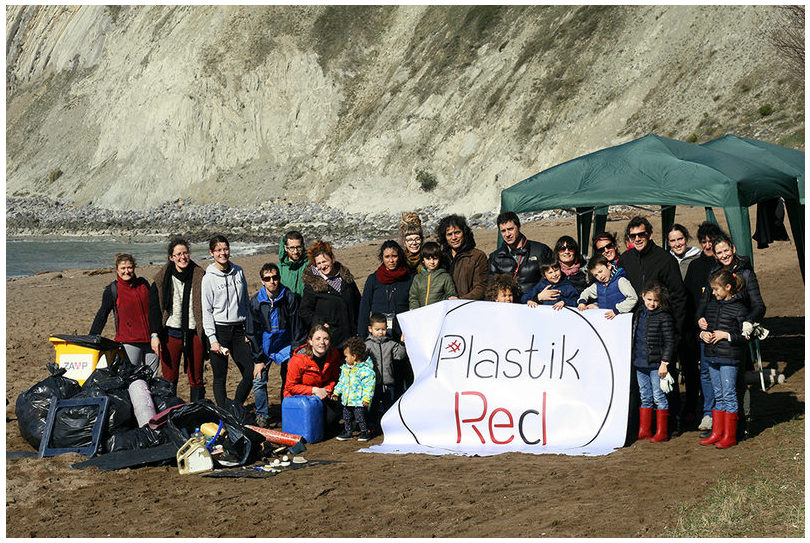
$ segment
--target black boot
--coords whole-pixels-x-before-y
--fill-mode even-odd
[[[190,401],[191,403],[199,401],[205,399],[205,387],[190,387]]]

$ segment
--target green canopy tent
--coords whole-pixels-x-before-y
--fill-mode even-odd
[[[778,170],[791,175],[796,179],[798,195],[798,199],[793,200],[785,198],[785,204],[802,272],[804,274],[804,153],[797,150],[758,140],[738,137],[730,134],[702,144],[701,147],[706,147],[733,155],[746,160],[768,165]]]
[[[519,213],[565,208],[576,208],[579,243],[584,250],[589,244],[591,217],[594,210],[606,215],[608,205],[661,205],[665,210],[662,223],[666,224],[674,219],[675,206],[722,207],[739,254],[753,257],[748,207],[758,201],[782,196],[786,200],[798,201],[799,193],[795,175],[781,171],[771,166],[698,145],[650,134],[641,138],[579,157],[545,170],[506,189],[501,194],[501,212],[512,211]]]

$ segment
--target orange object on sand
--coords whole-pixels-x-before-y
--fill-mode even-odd
[[[281,431],[268,429],[250,425],[246,425],[246,427],[257,432],[265,437],[266,441],[281,445],[293,446],[300,442],[303,436],[283,432]]]

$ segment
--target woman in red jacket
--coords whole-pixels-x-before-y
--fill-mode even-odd
[[[149,314],[150,300],[150,290],[149,283],[135,274],[135,259],[132,255],[120,253],[115,255],[116,280],[106,287],[103,293],[102,302],[89,331],[90,335],[100,335],[104,328],[110,311],[114,311],[115,323],[115,341],[122,343],[130,362],[135,365],[146,365],[150,367],[153,376],[157,374],[160,361],[158,357],[159,343],[151,344],[151,339],[158,337],[158,323],[150,322]]]
[[[318,397],[324,405],[325,430],[337,430],[337,424],[342,414],[342,406],[329,398],[339,378],[342,358],[338,350],[331,345],[331,334],[328,327],[321,324],[317,324],[312,327],[307,335],[307,342],[296,350],[289,361],[284,391],[284,398],[299,395],[313,395]]]

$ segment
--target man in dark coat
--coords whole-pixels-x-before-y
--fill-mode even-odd
[[[540,272],[540,265],[545,262],[554,260],[554,256],[550,248],[543,243],[529,240],[520,231],[520,221],[516,213],[509,211],[500,214],[497,218],[497,225],[504,243],[489,255],[488,264],[488,273],[490,277],[497,274],[509,274],[516,280],[521,289],[522,293],[526,293],[543,278]]]

